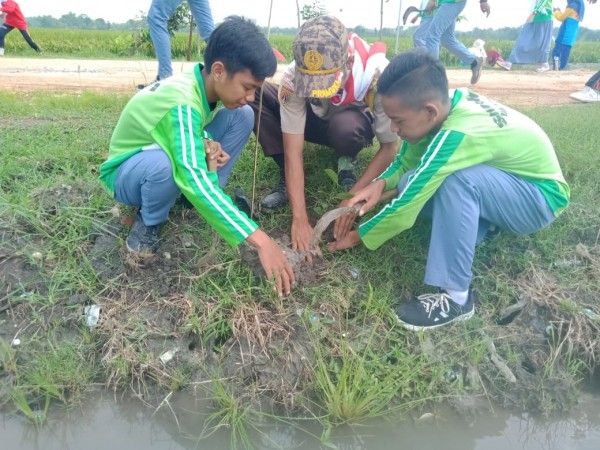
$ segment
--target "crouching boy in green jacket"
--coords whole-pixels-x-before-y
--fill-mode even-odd
[[[100,166],[100,179],[118,202],[139,207],[139,213],[126,241],[128,251],[145,254],[156,252],[159,241],[158,233],[176,199],[182,194],[190,201],[204,219],[232,246],[247,241],[257,249],[260,261],[267,276],[274,280],[279,295],[288,295],[294,282],[294,274],[281,248],[245,214],[238,209],[222,189],[253,128],[254,114],[248,103],[254,100],[255,93],[266,77],[272,76],[276,69],[276,61],[267,39],[253,23],[240,17],[229,17],[215,29],[206,48],[204,64],[197,64],[192,72],[155,82],[142,90],[129,101],[121,115],[111,139],[108,159]],[[215,112],[218,100],[226,107]]]
[[[472,265],[476,244],[482,241],[491,226],[519,234],[530,234],[548,226],[569,203],[569,190],[550,140],[541,128],[527,116],[466,89],[449,90],[445,69],[440,63],[424,53],[412,51],[397,56],[388,66],[377,83],[384,110],[391,119],[392,128],[404,141],[394,161],[379,178],[355,194],[348,204],[364,203],[359,216],[372,209],[380,199],[384,190],[397,189],[397,195],[375,215],[361,224],[356,231],[338,230],[337,239],[328,246],[332,251],[349,248],[361,242],[370,249],[376,249],[389,239],[412,226],[421,211],[432,218],[432,228],[424,283],[439,288],[438,292],[423,294],[400,306],[397,315],[402,325],[413,330],[433,328],[472,317],[474,313],[474,296],[471,289]]]

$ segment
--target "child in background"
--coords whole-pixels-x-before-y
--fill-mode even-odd
[[[571,49],[577,38],[580,23],[583,19],[585,8],[584,0],[568,0],[566,9],[563,13],[559,8],[554,8],[554,17],[558,20],[562,22],[557,35],[554,48],[552,52],[553,60],[553,70],[563,70],[567,65],[569,60]]]
[[[14,0],[6,0],[1,2],[0,11],[5,15],[4,22],[0,28],[0,56],[4,56],[4,41],[7,34],[14,29],[17,28],[29,46],[37,52],[41,51],[39,47],[32,39],[27,30],[27,23],[24,16],[21,11],[19,6]]]
[[[544,72],[550,69],[548,62],[552,37],[553,26],[552,21],[552,0],[536,0],[532,11],[520,31],[514,46],[509,56],[505,69],[510,70],[513,64],[538,64],[537,72]]]

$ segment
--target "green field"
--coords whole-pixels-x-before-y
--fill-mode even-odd
[[[153,48],[147,31],[140,32],[120,31],[104,31],[73,29],[38,29],[32,28],[29,33],[44,51],[44,56],[50,57],[93,58],[154,58]],[[597,63],[600,55],[600,42],[578,42],[574,47],[571,54],[571,63]],[[33,52],[18,33],[12,32],[6,38],[6,50],[8,56],[33,56]],[[174,59],[184,59],[187,53],[188,37],[187,33],[176,33],[172,43],[172,53]],[[280,50],[290,62],[292,55],[291,48],[293,39],[292,35],[272,35],[270,39],[274,47]],[[486,48],[496,47],[505,57],[510,53],[513,41],[486,39]],[[460,62],[443,48],[440,57],[445,65],[455,66]],[[194,32],[192,43],[192,55],[200,55],[204,45]],[[399,43],[399,52],[412,48],[412,38],[405,33]],[[393,56],[395,45],[395,38],[385,36],[384,40],[388,48],[388,57]],[[468,47],[471,42],[465,41]]]

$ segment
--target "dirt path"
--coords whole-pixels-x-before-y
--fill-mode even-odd
[[[70,59],[8,58],[0,59],[0,89],[15,91],[28,91],[39,90],[76,92],[84,90],[128,92],[133,92],[137,84],[150,82],[155,76],[157,65],[154,60],[86,60]],[[530,70],[508,72],[494,69],[486,69],[476,89],[476,91],[512,105],[558,105],[574,102],[568,97],[569,93],[582,88],[585,82],[594,72],[590,69],[576,69],[563,72],[551,72],[539,74]],[[467,70],[451,69],[448,73],[451,85],[455,87],[467,85],[470,74]],[[194,63],[178,62],[173,64],[176,72],[190,68]]]

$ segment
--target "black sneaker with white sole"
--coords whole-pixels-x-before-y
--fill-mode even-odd
[[[474,293],[470,289],[467,301],[464,305],[460,305],[454,302],[448,293],[442,291],[438,293],[424,294],[417,297],[406,303],[401,304],[395,311],[399,322],[405,328],[415,331],[437,328],[454,322],[467,320],[474,316]]]

